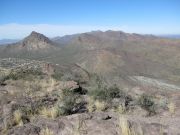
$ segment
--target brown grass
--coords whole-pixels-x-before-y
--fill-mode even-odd
[[[44,107],[39,111],[40,115],[41,115],[47,118],[51,118],[54,119],[58,117],[59,113],[58,108],[54,106],[55,107],[50,108]]]
[[[23,125],[22,116],[22,112],[20,110],[16,110],[13,114],[14,118],[14,121],[16,125],[22,126]]]
[[[107,108],[107,104],[106,103],[102,101],[96,100],[94,103],[95,107],[97,111],[103,111]]]
[[[167,107],[168,107],[169,112],[173,115],[174,113],[175,115],[175,110],[176,106],[174,102],[170,102]]]
[[[42,129],[40,133],[40,135],[54,135],[53,131],[51,130],[47,127],[43,129]]]

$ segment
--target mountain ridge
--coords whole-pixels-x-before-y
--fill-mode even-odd
[[[10,57],[21,58],[25,58],[38,60],[42,59],[56,64],[66,65],[77,64],[87,71],[91,73],[95,73],[106,77],[112,81],[115,76],[121,79],[121,80],[128,79],[128,76],[137,76],[144,75],[148,77],[152,77],[158,79],[165,79],[176,84],[180,83],[180,78],[178,74],[174,74],[175,72],[180,70],[180,65],[179,61],[180,55],[179,53],[180,49],[180,40],[176,39],[161,38],[151,35],[143,35],[132,33],[132,34],[119,31],[113,31],[109,30],[104,32],[100,31],[94,31],[80,34],[68,35],[60,37],[57,42],[57,38],[51,40],[43,35],[33,31],[30,35],[20,42],[6,46],[0,47],[0,58],[6,58]]]

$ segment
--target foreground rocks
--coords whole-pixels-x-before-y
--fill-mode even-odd
[[[41,117],[36,118],[30,123],[26,124],[22,126],[17,126],[11,129],[8,133],[8,135],[39,135],[42,131],[43,129],[47,129],[47,128],[55,135],[74,135],[78,134],[85,135],[123,135],[122,132],[122,127],[120,123],[127,121],[127,128],[133,132],[136,132],[137,134],[152,135],[166,134],[173,135],[178,135],[179,132],[180,134],[180,126],[178,126],[180,119],[175,118],[171,117],[163,118],[150,118],[131,116],[127,116],[119,115],[115,113],[111,112],[100,112],[98,113],[89,113],[77,114],[69,116],[59,117],[54,120]]]

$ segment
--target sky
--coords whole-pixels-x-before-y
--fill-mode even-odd
[[[91,31],[94,30],[119,30],[131,33],[150,34],[180,34],[180,0],[0,0],[0,39],[7,38],[22,38],[28,35],[32,31],[36,31],[44,34],[49,37],[62,36],[67,34],[71,34]]]

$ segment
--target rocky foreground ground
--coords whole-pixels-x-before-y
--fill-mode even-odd
[[[129,77],[130,80],[135,82],[133,87],[122,88],[115,84],[109,85],[100,77],[94,74],[89,74],[85,71],[76,65],[73,69],[66,71],[64,67],[59,67],[59,65],[54,65],[40,61],[36,61],[11,59],[2,59],[0,63],[1,78],[0,83],[0,133],[3,135],[7,134],[8,135],[167,135],[176,135],[180,134],[180,106],[180,92],[178,86],[167,84],[160,80],[156,80],[144,77]]]

